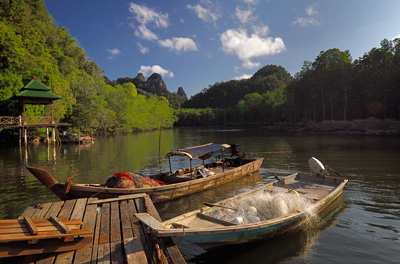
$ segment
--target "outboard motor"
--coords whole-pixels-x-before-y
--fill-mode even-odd
[[[310,169],[310,175],[323,176],[329,175],[324,165],[317,159],[313,157],[309,159],[308,162]]]

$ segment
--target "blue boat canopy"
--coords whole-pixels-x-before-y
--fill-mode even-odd
[[[210,153],[220,150],[223,150],[227,148],[230,148],[231,146],[227,144],[216,144],[210,143],[208,144],[202,145],[188,148],[182,149],[175,151],[170,152],[166,154],[165,158],[169,158],[169,157],[178,155],[179,156],[186,156],[192,159],[198,158]]]

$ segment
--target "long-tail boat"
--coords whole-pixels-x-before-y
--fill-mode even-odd
[[[175,236],[207,248],[232,244],[239,244],[257,240],[269,238],[280,235],[301,226],[308,226],[304,223],[318,224],[318,215],[342,194],[343,189],[348,180],[340,177],[329,176],[321,170],[311,170],[310,174],[302,173],[295,173],[282,179],[277,176],[277,180],[255,189],[218,202],[214,204],[204,203],[208,206],[173,218],[162,223],[145,213],[134,215],[150,227],[157,236],[161,237],[168,236]],[[310,168],[314,165],[323,166],[317,159],[313,158],[309,160]],[[276,209],[282,207],[282,212]]]
[[[64,183],[59,183],[48,171],[38,168],[26,167],[36,178],[56,195],[63,200],[85,197],[111,198],[130,194],[143,193],[147,193],[151,198],[154,203],[167,201],[215,187],[252,173],[259,170],[264,158],[246,158],[237,151],[237,145],[219,144],[210,143],[203,145],[189,148],[181,149],[167,153],[165,157],[169,159],[170,165],[170,171],[168,172],[147,176],[151,179],[163,182],[166,185],[154,187],[130,188],[110,188],[103,185],[105,184],[78,184],[68,180]],[[190,160],[190,167],[183,169],[172,171],[171,166],[171,156],[187,156]],[[221,151],[222,155],[213,162],[204,164],[204,160],[210,158],[215,151]],[[198,158],[203,160],[203,165],[192,166],[192,160]],[[231,154],[224,158],[224,149],[232,148]]]

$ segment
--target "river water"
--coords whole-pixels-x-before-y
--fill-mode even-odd
[[[290,151],[289,156],[281,154],[258,154],[265,159],[259,172],[220,187],[158,205],[157,208],[163,220],[203,206],[203,202],[214,202],[272,181],[275,175],[283,176],[300,171],[308,171],[307,159],[314,156],[349,180],[340,199],[336,201],[327,215],[322,216],[320,225],[309,229],[295,231],[277,238],[261,242],[216,249],[205,252],[183,245],[183,253],[191,263],[400,263],[400,138],[330,136],[300,136],[273,134],[264,130],[246,129],[177,128],[161,131],[161,138],[159,131],[129,135],[122,135],[111,137],[97,137],[94,145],[89,146],[67,145],[58,146],[54,148],[43,143],[19,147],[1,147],[0,156],[0,219],[16,218],[29,204],[52,201],[58,201],[56,197],[36,180],[24,167],[28,165],[46,169],[62,182],[74,174],[73,182],[104,182],[107,177],[117,171],[141,172],[145,174],[150,174],[169,170],[168,160],[161,158],[164,154],[172,150],[211,142],[218,143],[239,143],[241,152]],[[172,158],[172,169],[189,166],[188,160],[184,158]]]

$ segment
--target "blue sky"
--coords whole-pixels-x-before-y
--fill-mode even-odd
[[[45,0],[46,7],[59,26],[67,27],[73,37],[77,38],[89,58],[93,59],[104,70],[107,77],[112,80],[122,77],[135,77],[142,71],[147,78],[154,72],[161,73],[169,91],[174,92],[181,86],[190,97],[213,83],[235,79],[248,78],[260,68],[269,64],[281,65],[293,75],[299,71],[305,60],[313,61],[320,52],[333,48],[350,51],[353,59],[357,59],[374,47],[378,47],[384,38],[391,40],[400,36],[400,0],[336,0],[314,1],[290,0],[227,0],[223,1],[155,0],[141,1],[111,0]]]

